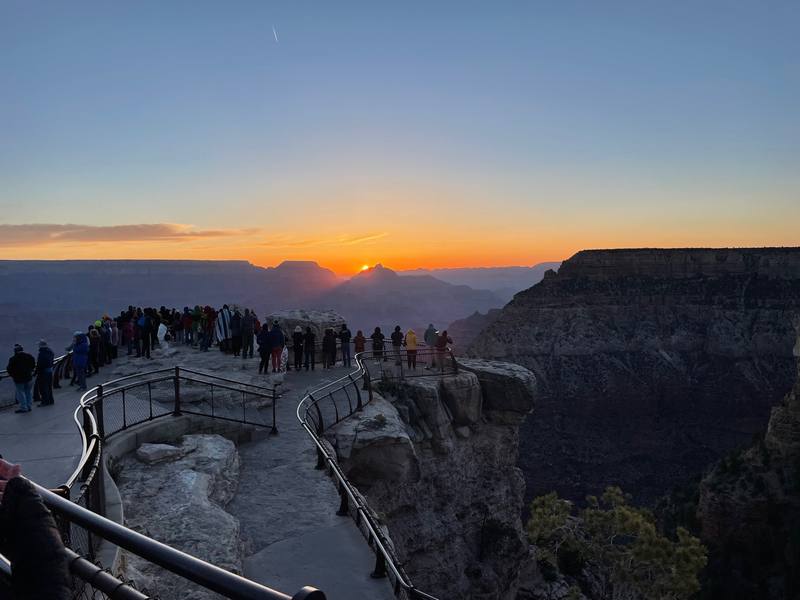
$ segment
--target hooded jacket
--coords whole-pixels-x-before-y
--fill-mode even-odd
[[[36,364],[36,369],[37,373],[52,371],[54,362],[54,352],[47,346],[39,348]]]
[[[86,367],[88,363],[89,349],[89,344],[85,334],[81,333],[73,347],[73,365],[76,367]]]

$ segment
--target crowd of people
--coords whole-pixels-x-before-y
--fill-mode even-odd
[[[123,353],[130,357],[152,359],[151,352],[162,342],[185,345],[206,352],[215,345],[222,352],[244,360],[259,357],[259,373],[310,370],[315,370],[318,354],[323,369],[333,369],[339,361],[343,367],[352,367],[352,355],[366,351],[368,340],[360,329],[353,336],[347,325],[325,328],[321,341],[311,326],[295,326],[290,335],[284,331],[279,321],[267,318],[262,325],[253,309],[226,306],[216,310],[210,306],[184,307],[182,311],[176,309],[130,306],[116,317],[105,315],[88,326],[86,331],[75,331],[72,343],[65,349],[72,352],[72,377],[69,385],[77,385],[78,392],[87,390],[87,379],[99,373],[102,366],[109,365]],[[17,343],[6,370],[15,383],[18,413],[30,412],[35,399],[42,407],[53,404],[52,384],[55,354],[46,341],[41,339],[36,359]],[[407,369],[416,370],[418,347],[422,345],[413,329],[404,331],[398,324],[387,339],[378,326],[370,336],[373,357],[386,360],[393,358],[399,365],[405,349]],[[446,331],[439,332],[430,323],[423,335],[424,345],[436,349],[427,368],[444,365],[445,355],[452,340]],[[294,360],[289,362],[290,349]]]

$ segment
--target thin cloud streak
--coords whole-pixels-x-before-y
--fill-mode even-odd
[[[333,238],[319,238],[299,240],[287,235],[276,236],[269,240],[256,244],[261,247],[281,249],[286,248],[294,249],[311,248],[326,246],[347,246],[366,245],[388,236],[388,231],[355,237],[351,236],[341,236]]]
[[[72,245],[101,242],[183,242],[193,240],[230,237],[256,234],[258,229],[195,229],[190,225],[166,223],[150,224],[114,225],[103,226],[68,224],[22,224],[16,225],[0,224],[0,247],[26,247],[57,244]]]

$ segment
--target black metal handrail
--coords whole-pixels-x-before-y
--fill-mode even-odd
[[[83,394],[73,415],[81,437],[81,454],[76,468],[56,493],[33,483],[45,504],[53,513],[67,545],[80,552],[70,562],[70,570],[77,577],[99,591],[121,598],[139,600],[147,597],[86,560],[95,558],[94,537],[106,540],[186,579],[229,598],[264,600],[325,600],[325,594],[308,586],[290,596],[234,574],[138,533],[104,517],[102,443],[111,436],[136,424],[170,415],[192,414],[271,428],[271,433],[277,433],[275,409],[278,397],[277,389],[216,376],[212,374],[177,366],[119,378],[96,386]],[[126,417],[125,393],[145,385],[150,392],[155,383],[173,382],[171,407],[158,413],[154,412],[152,392],[148,394],[148,412],[146,418],[130,423]],[[181,382],[210,386],[212,390],[211,412],[189,409],[181,403]],[[213,391],[215,387],[241,396],[245,409],[240,419],[214,412]],[[250,420],[247,416],[245,395],[272,402],[272,424]],[[113,425],[105,419],[114,398],[119,397],[122,413],[121,425]],[[10,577],[10,567],[5,559],[0,555],[0,576]],[[70,500],[71,492],[81,483],[74,499]]]
[[[337,461],[335,454],[323,440],[326,429],[361,411],[373,398],[372,380],[367,364],[401,360],[408,361],[408,349],[398,349],[390,356],[384,351],[359,353],[355,355],[356,370],[305,395],[297,407],[296,414],[301,426],[311,438],[316,448],[318,469],[328,468],[329,474],[336,481],[340,496],[340,506],[336,514],[344,516],[354,512],[354,519],[375,553],[376,561],[373,576],[377,577],[390,576],[396,596],[410,599],[437,600],[435,597],[416,588],[400,564],[372,509],[368,505],[364,497],[350,481]],[[445,350],[428,348],[417,350],[415,358],[420,359],[425,352],[435,353],[432,358],[438,361],[441,366],[428,373],[423,366],[419,371],[387,370],[381,368],[381,380],[400,380],[411,377],[425,377],[457,374],[458,364],[450,348]],[[334,394],[344,392],[347,410],[340,411]],[[325,400],[334,412],[333,419],[325,419],[321,405]],[[367,391],[367,398],[363,400],[358,381],[363,381],[363,391]],[[352,396],[347,390],[353,388]]]

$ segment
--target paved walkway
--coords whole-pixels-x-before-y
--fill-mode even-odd
[[[225,509],[240,520],[245,552],[244,575],[252,579],[290,594],[304,585],[312,585],[325,591],[329,600],[352,598],[391,599],[393,595],[388,581],[371,579],[369,575],[374,565],[374,556],[350,517],[336,517],[339,500],[334,483],[321,471],[315,470],[315,453],[310,440],[300,426],[295,415],[296,407],[305,392],[342,376],[346,372],[342,367],[325,371],[318,367],[315,372],[287,373],[277,408],[279,434],[240,446],[241,471],[237,495]],[[62,483],[75,467],[80,449],[78,432],[72,416],[81,394],[66,385],[55,393],[55,406],[33,408],[31,413],[15,414],[12,408],[0,411],[0,453],[9,460],[22,464],[24,474],[42,484],[53,487]],[[160,350],[155,351],[151,360],[121,358],[88,382],[95,383],[130,374],[179,364],[238,380],[265,383],[265,378],[257,373],[258,359],[237,359],[214,350],[205,353],[179,346],[170,357]]]

